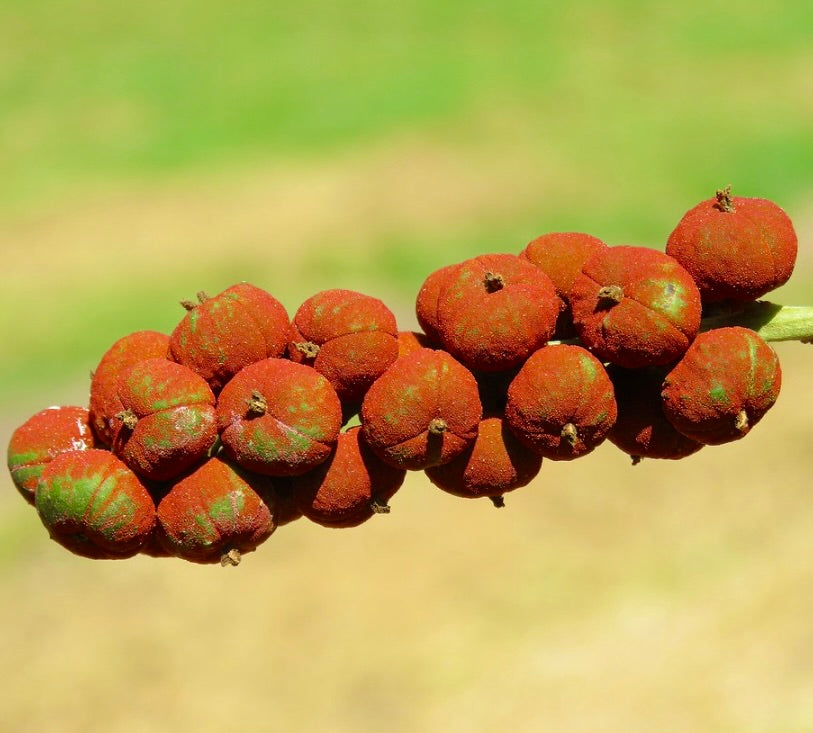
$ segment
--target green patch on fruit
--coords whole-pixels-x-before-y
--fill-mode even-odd
[[[234,523],[236,517],[243,509],[245,502],[245,496],[241,491],[233,490],[227,495],[213,501],[210,506],[208,514],[213,521],[221,525],[226,525]]]
[[[711,385],[708,393],[711,403],[717,406],[727,406],[731,404],[731,401],[725,387],[720,382],[716,382]]]

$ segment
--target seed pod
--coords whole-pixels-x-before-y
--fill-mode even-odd
[[[330,381],[343,405],[357,405],[370,385],[398,357],[397,328],[395,316],[380,299],[349,290],[334,289],[319,292],[304,302],[294,315],[291,340],[287,346],[290,360],[311,366]]]
[[[633,457],[634,464],[643,458],[678,459],[689,456],[701,449],[703,445],[677,431],[664,415],[661,398],[662,384],[668,368],[664,367],[655,367],[631,370],[611,365],[607,370],[613,384],[618,411],[617,418],[607,437],[618,448]]]
[[[543,460],[542,456],[529,450],[516,439],[501,417],[485,417],[480,423],[476,440],[461,454],[444,465],[427,468],[425,474],[435,486],[453,495],[466,498],[491,497],[497,506],[502,506],[502,495],[528,484],[538,474]]]
[[[158,539],[172,554],[192,562],[238,565],[243,554],[253,551],[273,533],[275,527],[270,510],[257,489],[261,485],[267,490],[270,479],[250,474],[217,457],[212,457],[176,483],[158,505]]]
[[[141,477],[154,481],[165,481],[175,478],[198,462],[212,446],[217,436],[213,393],[205,381],[188,368],[166,359],[150,359],[136,363],[122,374],[119,381],[119,398],[124,409],[114,418],[115,432],[113,451]]]
[[[17,428],[12,435],[7,450],[7,463],[13,482],[20,493],[33,506],[36,487],[45,466],[56,456],[63,452],[95,448],[95,441],[89,425],[89,414],[85,408],[72,406],[54,406],[38,412]]]
[[[368,390],[361,407],[362,435],[374,453],[385,462],[395,467],[410,470],[420,470],[447,462],[460,453],[474,440],[482,411],[476,380],[470,371],[443,350],[421,349],[398,359]]]
[[[419,324],[429,340],[435,343],[440,343],[440,337],[438,331],[438,298],[440,293],[452,276],[458,266],[457,264],[449,264],[429,274],[421,287],[416,299],[416,316]]]
[[[629,368],[670,364],[682,355],[698,332],[701,314],[700,294],[691,277],[674,259],[661,252],[643,247],[617,246],[601,250],[587,260],[571,291],[570,299],[575,327],[582,342],[601,359]]]
[[[733,197],[729,186],[717,192],[716,197],[701,202],[685,214],[669,237],[665,252],[680,262],[695,280],[705,303],[728,299],[740,301],[754,300],[788,281],[793,271],[797,254],[797,237],[791,221],[785,212],[773,202],[760,198]]]
[[[371,518],[375,513],[389,513],[389,507],[387,503],[402,485],[406,474],[405,470],[392,467],[382,462],[360,438],[360,427],[353,427],[340,435],[333,453],[329,459],[311,471],[291,480],[290,486],[300,509],[307,518],[323,526],[336,528],[357,526]]]
[[[244,468],[266,475],[279,476],[299,475],[313,468],[328,458],[337,439],[342,423],[342,412],[339,399],[329,381],[312,367],[282,359],[266,359],[244,368],[223,388],[218,401],[217,416],[221,439],[226,454]]]
[[[699,335],[684,356],[665,378],[662,393],[664,414],[679,432],[698,442],[711,445],[726,443],[744,437],[776,401],[781,387],[781,371],[778,359],[773,349],[752,330],[740,327],[726,327],[708,331]]]
[[[153,358],[168,358],[170,336],[158,332],[146,330],[134,332],[116,341],[103,356],[91,377],[89,410],[90,414],[90,423],[98,441],[107,447],[112,445],[118,425],[114,420],[115,416],[124,410],[118,395],[118,390],[120,375],[130,367],[140,361]]]
[[[203,293],[199,294],[199,303],[183,302],[188,311],[170,336],[170,355],[172,359],[190,368],[205,379],[216,394],[228,380],[242,368],[260,360],[284,355],[291,333],[290,321],[284,306],[269,293],[246,282],[232,286],[216,296],[210,298]]]
[[[469,369],[481,371],[500,371],[519,366],[528,356],[547,342],[553,334],[561,303],[548,276],[528,261],[511,254],[487,254],[463,262],[452,272],[438,296],[437,313],[438,333],[443,347]]]
[[[132,471],[109,451],[97,449],[62,452],[44,467],[36,492],[36,505],[39,516],[49,532],[52,539],[75,554],[96,559],[110,559],[131,557],[136,554],[149,536],[155,524],[155,506],[147,490]]]
[[[584,348],[572,345],[552,345],[538,350],[525,363],[509,386],[505,418],[510,429],[523,444],[547,458],[555,460],[571,460],[589,453],[603,441],[616,419],[617,410],[611,382],[602,364]]]

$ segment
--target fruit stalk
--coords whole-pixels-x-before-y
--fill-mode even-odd
[[[728,326],[741,326],[756,331],[763,340],[771,342],[782,341],[801,341],[805,343],[813,343],[813,306],[787,306],[765,301],[757,301],[748,304],[740,310],[730,313],[722,313],[701,319],[701,331]]]

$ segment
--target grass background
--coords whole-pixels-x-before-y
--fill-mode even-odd
[[[183,314],[176,301],[247,279],[277,295],[292,313],[310,294],[327,287],[351,287],[383,298],[410,329],[414,296],[424,277],[437,267],[486,251],[517,251],[542,231],[585,230],[610,242],[660,247],[684,211],[728,182],[738,194],[773,198],[791,214],[801,240],[797,271],[775,300],[810,305],[813,293],[813,7],[807,2],[683,2],[426,2],[145,2],[124,5],[72,0],[0,0],[0,248],[5,276],[0,298],[0,438],[48,404],[85,404],[89,371],[112,341],[137,328],[170,331]],[[704,451],[680,463],[645,462],[634,469],[608,445],[576,464],[546,463],[536,482],[510,498],[504,511],[443,495],[415,475],[393,501],[393,513],[348,533],[300,523],[282,529],[235,571],[137,557],[124,563],[94,563],[70,556],[51,543],[6,476],[0,498],[1,719],[13,730],[105,731],[440,730],[808,731],[813,727],[813,577],[809,562],[813,521],[810,493],[811,347],[781,343],[784,395],[747,441]]]

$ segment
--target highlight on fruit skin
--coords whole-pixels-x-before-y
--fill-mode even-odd
[[[36,486],[46,465],[62,452],[95,448],[96,442],[90,426],[90,417],[87,409],[76,406],[52,406],[37,413],[16,428],[11,437],[7,449],[7,463],[13,483],[20,493],[30,504],[34,504]]]
[[[73,553],[95,559],[114,559],[127,558],[137,554],[150,535],[155,524],[155,507],[152,497],[134,472],[109,451],[97,449],[62,452],[46,465],[36,490],[35,501],[38,514],[53,540]]]

